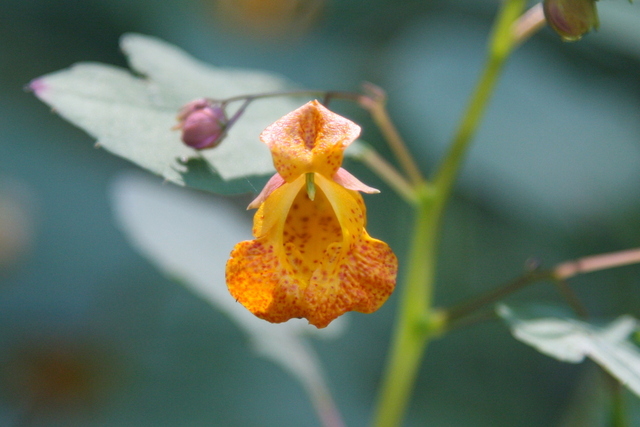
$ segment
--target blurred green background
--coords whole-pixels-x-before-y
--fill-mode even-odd
[[[93,141],[22,89],[32,79],[80,61],[96,61],[126,66],[117,44],[120,35],[130,31],[158,36],[215,65],[264,69],[278,72],[308,88],[356,90],[365,79],[388,90],[390,110],[424,170],[429,174],[446,145],[481,66],[485,41],[497,4],[489,1],[170,0],[2,1],[0,12],[0,426],[318,426],[315,413],[296,382],[276,365],[252,355],[239,328],[183,287],[164,278],[130,248],[112,220],[107,194],[111,178],[132,165],[93,147]],[[599,1],[602,29],[576,44],[563,44],[549,29],[544,29],[512,57],[464,170],[445,228],[436,303],[449,305],[521,274],[527,259],[534,257],[547,266],[576,257],[639,246],[640,236],[640,7],[618,0]],[[406,426],[499,426],[604,425],[599,411],[598,376],[590,363],[575,366],[553,361],[512,339],[504,325],[490,321],[452,334],[430,346],[406,420]],[[390,333],[396,295],[376,315],[351,315],[347,332],[337,340],[317,342],[334,396],[348,426],[365,426],[369,422]],[[575,288],[595,318],[610,318],[626,312],[640,317],[640,265],[575,278]],[[380,181],[360,165],[351,165],[350,170],[365,182],[384,190],[380,196],[367,197],[370,233],[389,242],[403,262],[411,211]],[[388,155],[376,129],[362,111],[336,102],[335,109],[364,125],[364,138]],[[538,285],[511,298],[515,301],[562,302],[550,285]],[[632,409],[638,398],[627,396]]]

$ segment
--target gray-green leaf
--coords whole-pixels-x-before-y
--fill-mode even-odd
[[[117,67],[94,63],[79,63],[68,69],[49,74],[34,80],[30,86],[38,97],[64,118],[89,133],[106,150],[125,158],[172,182],[222,193],[246,192],[255,188],[246,178],[274,173],[271,156],[266,146],[259,141],[258,136],[265,127],[303,103],[287,97],[270,98],[253,102],[240,119],[230,130],[221,145],[211,150],[197,151],[184,145],[180,139],[180,131],[171,129],[177,124],[176,115],[183,105],[195,99],[203,98],[222,99],[235,96],[293,89],[293,85],[284,78],[268,72],[217,68],[198,61],[179,49],[156,38],[135,34],[122,36],[121,45],[135,74]],[[231,116],[241,103],[232,103],[228,112]]]
[[[525,309],[517,309],[504,305],[499,305],[496,312],[508,323],[515,338],[535,348],[542,353],[562,361],[573,363],[582,362],[586,356],[593,360],[636,394],[640,396],[640,351],[628,338],[638,327],[638,321],[630,316],[622,316],[607,325],[602,327],[567,317],[560,317],[552,315],[533,315]]]

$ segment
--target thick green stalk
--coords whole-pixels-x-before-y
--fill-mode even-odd
[[[401,289],[400,307],[390,354],[378,403],[375,425],[381,427],[399,425],[409,401],[416,374],[429,337],[433,331],[431,319],[427,315],[429,311],[435,268],[435,259],[437,227],[432,207],[433,197],[425,189],[421,189],[418,199],[409,266],[409,270]]]
[[[628,416],[624,399],[624,387],[616,378],[605,372],[606,379],[609,386],[611,398],[610,421],[611,427],[629,427],[629,423]]]
[[[408,404],[422,358],[429,341],[443,331],[445,326],[443,319],[433,311],[431,301],[435,279],[438,237],[444,211],[463,159],[476,132],[505,61],[515,44],[511,28],[524,9],[525,0],[507,0],[503,5],[496,21],[490,43],[487,62],[448,152],[435,176],[434,187],[418,185],[416,191],[417,197],[415,222],[407,275],[401,291],[398,313],[387,366],[385,370],[374,421],[375,427],[394,427],[400,425]]]
[[[465,113],[462,117],[448,152],[436,174],[434,183],[440,191],[450,192],[470,143],[477,132],[480,123],[506,60],[517,42],[512,32],[512,27],[523,10],[525,2],[521,0],[508,0],[503,5],[500,13],[494,25],[493,33],[490,41],[488,55],[484,69],[471,97]]]

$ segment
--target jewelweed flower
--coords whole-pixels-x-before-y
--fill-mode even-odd
[[[328,110],[316,101],[312,101],[280,119],[265,129],[260,137],[272,153],[276,173],[248,208],[259,208],[254,216],[253,233],[255,240],[239,242],[234,248],[226,267],[226,281],[231,295],[257,316],[273,323],[279,323],[294,318],[305,318],[316,327],[322,328],[347,311],[374,312],[387,300],[396,285],[397,259],[387,244],[369,236],[366,230],[366,209],[360,192],[377,193],[376,189],[367,186],[341,167],[344,150],[360,134],[360,126]]]

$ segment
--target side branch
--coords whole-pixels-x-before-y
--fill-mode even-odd
[[[472,299],[453,306],[445,311],[447,323],[451,324],[473,313],[486,305],[494,303],[511,294],[533,283],[543,281],[551,281],[559,283],[578,275],[628,265],[640,263],[640,248],[586,257],[561,263],[549,270],[537,270],[521,276],[506,284],[493,289]],[[572,296],[568,301],[580,315],[584,315],[584,309],[576,304]],[[561,286],[561,293],[566,297],[567,288]]]
[[[553,270],[553,274],[555,278],[565,280],[577,275],[611,268],[640,263],[640,248],[586,257],[575,260],[562,263],[557,265]]]
[[[543,9],[542,3],[538,3],[532,7],[519,18],[513,25],[512,30],[513,37],[516,44],[521,44],[546,25],[546,20]]]

